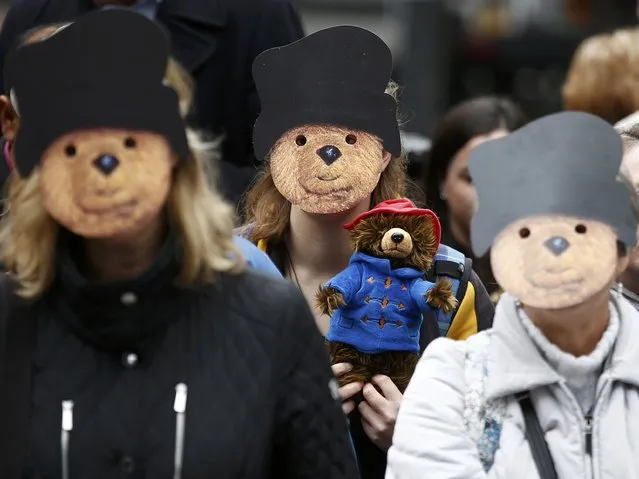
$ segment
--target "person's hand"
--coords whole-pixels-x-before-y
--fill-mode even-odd
[[[379,393],[373,384],[369,383],[364,386],[363,391],[364,401],[360,402],[359,407],[362,419],[363,430],[372,442],[384,451],[388,450],[392,443],[392,438],[395,424],[403,395],[389,377],[380,375],[373,377],[372,382],[381,389],[382,394]]]
[[[339,395],[342,401],[342,409],[345,415],[347,415],[351,413],[355,407],[355,402],[350,399],[361,391],[363,387],[363,382],[353,382],[339,388]],[[333,372],[337,378],[341,377],[352,369],[352,365],[348,363],[335,363],[332,367]]]

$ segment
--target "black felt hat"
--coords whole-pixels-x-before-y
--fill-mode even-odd
[[[261,104],[261,113],[254,126],[254,149],[258,159],[264,159],[281,136],[289,129],[306,124],[326,124],[364,131],[374,134],[382,140],[385,150],[398,157],[401,153],[400,135],[396,117],[397,104],[393,97],[385,93],[392,71],[392,55],[387,45],[376,35],[364,29],[351,26],[339,26],[320,31],[287,46],[271,49],[258,56],[253,65],[253,74]]]
[[[481,256],[489,249],[497,235],[512,222],[526,217],[555,214],[579,217],[600,221],[614,228],[620,241],[629,246],[635,246],[637,222],[632,207],[630,190],[617,179],[624,149],[620,137],[608,123],[593,115],[579,112],[563,112],[541,118],[503,138],[487,142],[474,149],[469,156],[469,171],[477,190],[478,208],[471,225],[471,242],[476,255]]]
[[[10,87],[21,121],[14,147],[16,165],[21,175],[28,175],[39,162],[42,155],[52,142],[63,135],[78,129],[111,128],[152,131],[165,136],[175,152],[183,158],[187,158],[189,150],[176,91],[163,84],[169,53],[169,41],[166,33],[159,25],[137,13],[123,10],[105,10],[86,14],[48,39],[18,48],[9,54],[5,63],[5,81]]]

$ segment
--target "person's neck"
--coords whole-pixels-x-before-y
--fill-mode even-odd
[[[292,207],[290,217],[290,228],[287,241],[291,262],[299,269],[310,271],[313,275],[334,274],[347,266],[353,250],[348,231],[344,230],[343,225],[362,213],[370,209],[370,198],[367,198],[355,207],[347,211],[335,214],[313,214],[307,213],[295,206]]]
[[[609,319],[609,303],[610,293],[608,287],[586,301],[576,306],[558,310],[545,310],[523,306],[524,310],[531,320],[541,331],[547,339],[561,350],[577,357],[588,355],[593,352],[608,327]]]
[[[450,232],[455,241],[467,251],[471,250],[470,249],[470,237],[469,233],[468,228],[465,228],[458,222],[451,219],[449,221],[449,226]]]
[[[88,278],[99,281],[119,281],[131,279],[137,277],[147,270],[155,260],[164,240],[166,224],[161,214],[157,219],[140,231],[125,238],[102,240],[85,240],[84,248],[85,254],[85,268]]]

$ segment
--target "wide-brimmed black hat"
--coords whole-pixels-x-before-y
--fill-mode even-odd
[[[522,218],[541,215],[565,215],[600,221],[611,226],[616,232],[619,240],[627,246],[635,246],[637,223],[632,206],[630,190],[618,180],[623,151],[621,139],[610,124],[593,115],[579,112],[562,112],[541,118],[502,138],[484,143],[473,150],[468,159],[469,172],[477,191],[478,209],[471,222],[471,244],[476,255],[481,256],[486,253],[499,233],[510,224]]]
[[[18,48],[10,53],[5,63],[5,83],[9,85],[20,116],[20,125],[14,147],[16,166],[21,175],[28,175],[39,162],[44,151],[60,136],[79,129],[110,128],[150,131],[164,136],[178,155],[187,159],[189,150],[184,126],[180,113],[177,92],[163,84],[169,53],[169,39],[163,28],[138,13],[122,10],[105,10],[86,14],[48,39]]]
[[[255,154],[258,159],[265,158],[278,140],[289,129],[307,124],[323,124],[340,126],[373,134],[382,140],[385,150],[396,156],[401,155],[401,141],[396,116],[397,105],[395,99],[385,92],[392,73],[392,55],[387,45],[376,35],[364,29],[351,26],[339,26],[320,31],[286,46],[268,50],[257,57],[253,65],[253,74],[261,104],[261,113],[255,124],[253,133]]]

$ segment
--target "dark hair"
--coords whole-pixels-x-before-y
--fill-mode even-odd
[[[470,140],[476,136],[488,134],[498,129],[513,131],[524,125],[527,121],[523,111],[513,102],[505,98],[486,96],[468,100],[459,104],[451,109],[438,124],[432,137],[431,148],[424,166],[424,185],[428,205],[445,221],[448,209],[445,202],[440,197],[440,185],[444,180],[451,161],[459,150]]]

